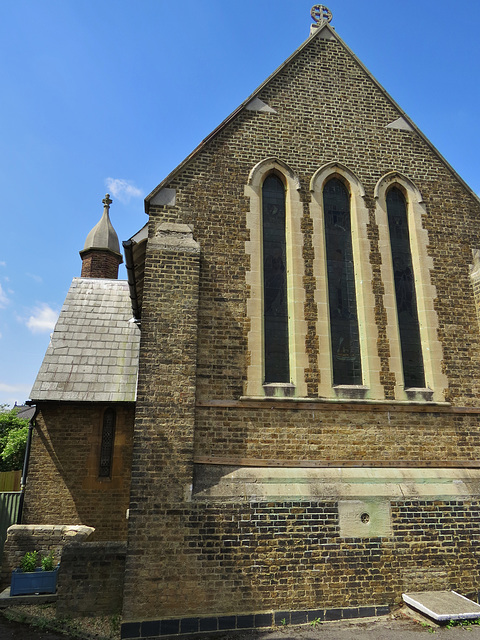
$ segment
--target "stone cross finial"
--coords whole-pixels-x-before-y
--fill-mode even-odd
[[[112,202],[111,198],[110,200],[110,195],[107,193],[105,197],[102,201],[105,207],[109,208],[109,207]]]
[[[322,5],[314,5],[311,10],[311,16],[314,21],[319,25],[325,21],[330,23],[333,17],[331,12],[326,6]]]

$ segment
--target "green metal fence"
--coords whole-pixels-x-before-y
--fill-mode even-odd
[[[3,553],[4,544],[7,536],[7,530],[9,526],[16,523],[20,504],[21,491],[16,492],[6,492],[0,493],[0,566]]]

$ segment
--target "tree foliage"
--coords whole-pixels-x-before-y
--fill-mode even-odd
[[[17,413],[15,409],[8,410],[6,406],[0,406],[0,471],[9,471],[22,469],[28,433],[28,428],[29,420],[18,418]]]

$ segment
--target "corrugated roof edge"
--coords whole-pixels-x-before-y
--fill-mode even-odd
[[[246,106],[249,102],[259,94],[261,90],[285,68],[313,39],[318,37],[323,30],[327,29],[338,41],[374,83],[387,99],[399,112],[443,163],[447,168],[466,189],[479,204],[480,198],[455,170],[438,150],[396,102],[329,24],[326,22],[316,30],[292,54],[236,109],[217,127],[145,198],[145,214],[149,214],[150,200],[176,176],[206,145],[212,139],[230,123]]]

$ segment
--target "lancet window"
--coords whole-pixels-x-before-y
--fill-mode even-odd
[[[396,305],[403,371],[404,384],[405,388],[415,387],[420,388],[425,387],[425,380],[420,331],[417,307],[417,300],[413,265],[408,224],[406,199],[401,190],[394,186],[387,192],[386,201],[395,290]]]
[[[103,420],[102,435],[100,451],[99,472],[99,477],[103,478],[107,478],[111,477],[112,466],[115,434],[116,416],[116,411],[112,408],[107,408],[104,413]]]
[[[287,282],[286,225],[285,188],[281,179],[276,174],[269,174],[264,181],[262,189],[263,258],[263,310],[264,332],[264,380],[265,384],[274,383],[290,383],[289,344]]]
[[[333,381],[333,385],[362,385],[362,371],[356,297],[355,277],[352,238],[350,204],[350,195],[342,181],[334,177],[324,185],[323,196],[328,294]]]

